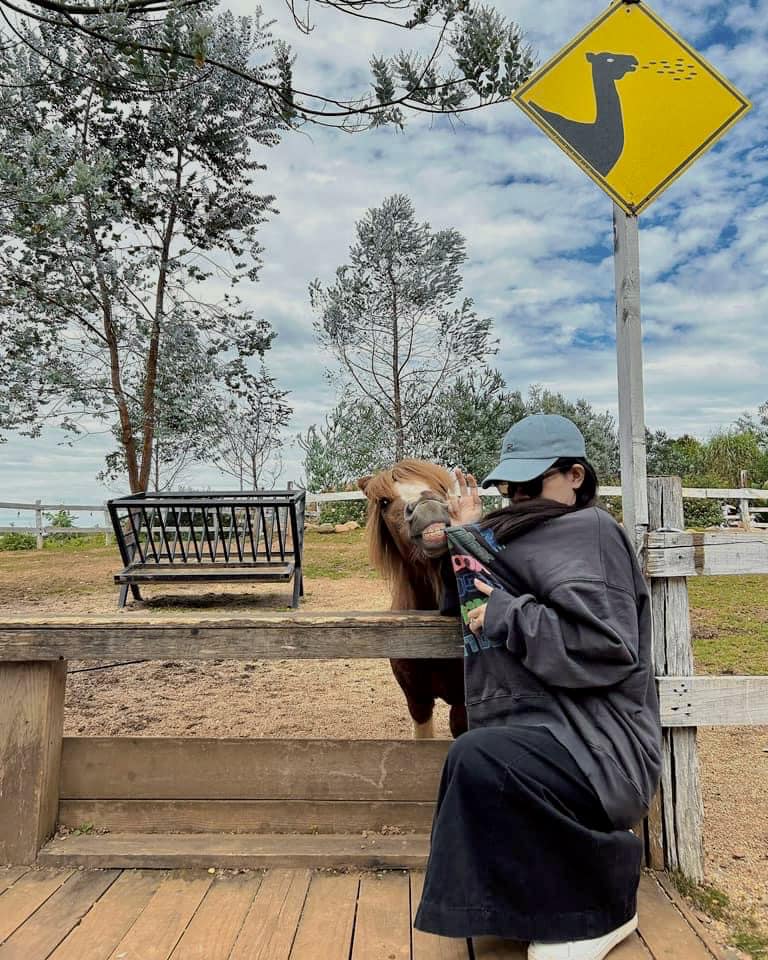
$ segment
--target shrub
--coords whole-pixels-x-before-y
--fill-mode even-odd
[[[704,528],[712,526],[718,526],[722,521],[722,511],[718,501],[686,498],[683,502],[684,512],[684,523],[686,528]],[[622,523],[622,502],[620,496],[606,496],[599,498],[602,504],[618,522]]]
[[[64,544],[71,540],[77,540],[78,536],[59,532],[53,533],[48,532],[45,537],[44,543],[44,547],[51,547]]]
[[[44,512],[43,516],[51,526],[58,528],[73,528],[75,519],[77,519],[69,511],[61,509],[56,513]]]
[[[319,522],[338,524],[354,520],[364,526],[366,521],[367,507],[367,501],[354,500],[350,501],[334,501],[320,504]]]
[[[685,527],[704,528],[712,526],[719,526],[723,519],[722,509],[719,501],[700,499],[683,499]]]
[[[97,534],[76,534],[72,535],[60,534],[54,534],[46,537],[44,543],[44,549],[49,550],[56,550],[70,552],[75,552],[105,546],[105,541],[104,534],[99,533]]]
[[[11,532],[0,536],[0,551],[19,551],[36,549],[36,536],[32,534]]]

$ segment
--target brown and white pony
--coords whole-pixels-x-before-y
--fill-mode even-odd
[[[392,610],[436,610],[440,607],[441,585],[440,564],[447,547],[444,529],[451,523],[447,503],[449,495],[456,492],[456,479],[444,468],[420,460],[406,459],[375,475],[359,479],[358,484],[368,499],[367,535],[370,560],[388,583],[392,594]],[[434,737],[432,716],[436,697],[450,704],[449,722],[452,735],[456,737],[467,730],[462,659],[390,659],[393,673],[405,695],[416,738]]]

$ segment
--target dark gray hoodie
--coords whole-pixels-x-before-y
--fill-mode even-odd
[[[515,594],[496,588],[487,603],[484,635],[465,658],[466,699],[471,727],[519,724],[545,726],[568,751],[591,782],[615,828],[627,828],[639,821],[648,809],[659,780],[661,731],[651,649],[650,595],[631,546],[622,528],[603,510],[592,507],[546,521],[500,548],[502,561],[521,588]]]

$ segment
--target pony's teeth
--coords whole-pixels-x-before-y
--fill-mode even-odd
[[[445,533],[445,525],[441,523],[434,524],[431,524],[422,531],[422,537],[426,539],[433,539],[442,538]]]

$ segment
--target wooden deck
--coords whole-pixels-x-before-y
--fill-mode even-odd
[[[209,874],[206,870],[118,870],[9,867],[0,869],[0,960],[473,960],[525,960],[525,945],[488,938],[477,939],[472,943],[429,936],[412,930],[412,916],[418,903],[423,876],[422,872],[334,873],[291,868]],[[611,954],[611,960],[718,960],[722,954],[664,878],[649,874],[641,879],[640,930]]]

